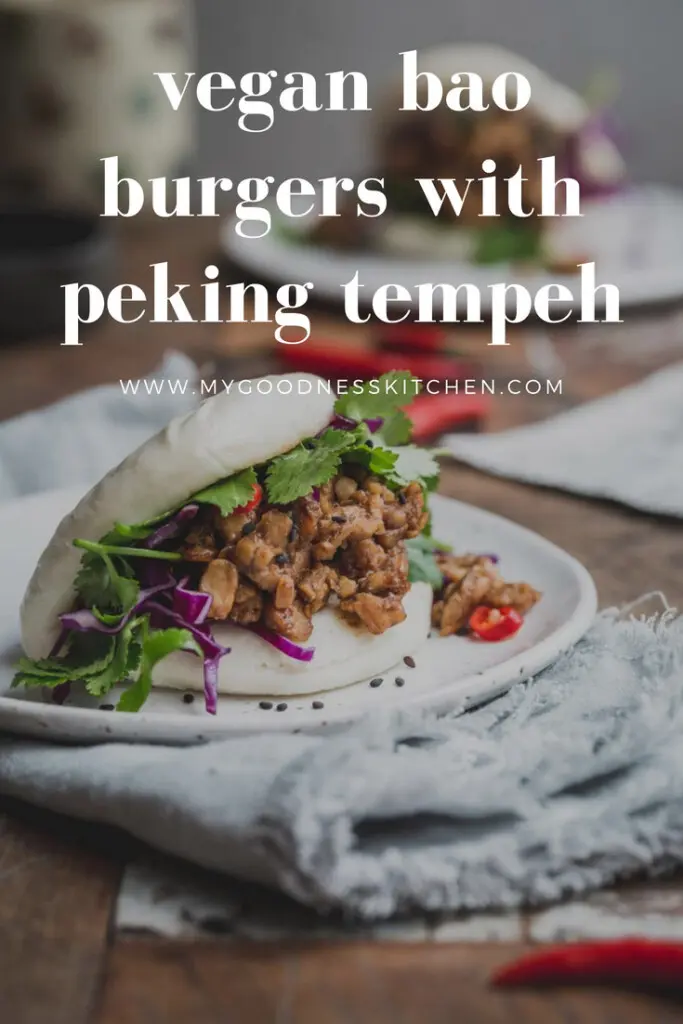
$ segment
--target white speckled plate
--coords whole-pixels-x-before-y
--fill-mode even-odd
[[[541,537],[509,521],[460,502],[440,497],[434,500],[435,534],[462,551],[494,552],[500,555],[503,574],[510,579],[525,579],[543,592],[543,600],[533,609],[517,637],[500,644],[484,644],[460,637],[429,639],[415,654],[415,669],[402,664],[385,673],[382,685],[373,689],[367,681],[321,695],[323,709],[312,709],[313,696],[291,698],[285,711],[261,710],[258,699],[221,697],[217,717],[206,716],[201,698],[188,706],[177,691],[156,691],[138,715],[102,711],[91,698],[74,696],[63,706],[54,705],[40,693],[11,692],[12,665],[20,654],[18,612],[21,596],[37,559],[62,515],[74,505],[81,493],[61,491],[32,496],[0,507],[0,536],[13,539],[3,556],[3,587],[0,591],[0,730],[68,742],[138,741],[190,744],[214,737],[268,730],[334,731],[374,709],[415,706],[442,710],[484,702],[506,691],[514,682],[538,672],[579,639],[589,627],[597,608],[596,590],[588,572],[570,556]],[[396,675],[406,680],[402,688],[395,685]]]
[[[341,287],[358,272],[366,296],[388,282],[413,290],[419,282],[474,283],[481,291],[483,311],[490,310],[490,285],[505,280],[524,284],[532,293],[552,282],[563,283],[574,292],[575,306],[578,293],[577,276],[553,274],[541,269],[513,268],[506,264],[476,265],[467,258],[467,245],[457,232],[415,230],[409,222],[393,220],[394,252],[342,252],[298,242],[297,234],[303,235],[307,219],[287,221],[287,233],[274,229],[262,239],[243,238],[236,234],[233,220],[225,223],[222,236],[224,252],[237,264],[256,276],[255,280],[312,282],[319,297],[339,303],[343,300]],[[581,218],[559,218],[549,226],[551,251],[558,257],[580,256],[597,264],[598,283],[608,282],[619,287],[622,306],[675,300],[683,296],[683,192],[663,186],[637,185],[611,197],[584,201]],[[386,231],[390,214],[375,222]],[[275,223],[282,223],[283,217],[274,210]]]

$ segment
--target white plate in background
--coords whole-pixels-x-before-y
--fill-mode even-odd
[[[245,239],[236,234],[233,220],[226,221],[221,234],[224,253],[250,275],[248,280],[281,283],[313,282],[316,296],[339,303],[344,299],[341,287],[358,272],[366,296],[388,282],[412,289],[421,282],[461,284],[467,282],[477,286],[482,292],[482,311],[489,311],[491,295],[487,287],[499,282],[523,284],[533,295],[541,287],[553,282],[565,285],[577,293],[578,276],[502,264],[481,266],[462,257],[463,244],[456,231],[431,231],[432,238],[420,239],[418,249],[426,251],[421,255],[391,255],[378,251],[343,252],[304,243],[305,219],[287,221],[287,235],[275,227],[263,239]],[[561,255],[580,254],[582,262],[595,262],[597,283],[611,283],[619,288],[623,307],[683,298],[683,192],[663,186],[638,185],[608,198],[583,202],[582,218],[560,218],[550,223],[551,250]],[[398,217],[389,222],[389,212],[376,222],[387,220],[387,230],[397,233]],[[280,224],[285,220],[275,208],[273,219]],[[408,223],[399,228],[404,241]],[[562,304],[556,301],[552,309],[558,310]]]

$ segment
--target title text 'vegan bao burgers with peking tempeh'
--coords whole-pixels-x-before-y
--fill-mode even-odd
[[[491,609],[513,604],[525,612],[539,596],[524,584],[502,584],[491,560],[482,556],[457,559],[432,540],[426,497],[437,486],[439,470],[434,453],[410,444],[410,422],[402,410],[416,390],[410,374],[398,372],[364,385],[335,401],[321,379],[300,375],[266,378],[269,387],[216,396],[151,439],[104,477],[61,522],[32,575],[22,606],[22,634],[26,657],[21,660],[13,685],[51,688],[60,697],[74,684],[100,699],[121,682],[125,687],[116,707],[122,711],[139,711],[154,685],[204,689],[207,710],[215,714],[218,692],[258,695],[292,695],[326,690],[354,683],[391,667],[422,646],[433,620],[445,635],[458,631],[488,593]],[[307,395],[298,394],[302,380],[313,385]]]

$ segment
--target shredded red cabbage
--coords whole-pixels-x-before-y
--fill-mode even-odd
[[[63,705],[70,695],[71,685],[71,681],[67,681],[55,687],[52,691],[52,702],[58,705]]]
[[[108,626],[100,621],[90,609],[82,609],[61,616],[62,632],[54,650],[57,654],[63,645],[68,632],[84,632],[93,631],[110,635],[117,635],[137,613],[149,614],[151,628],[164,628],[171,626],[188,630],[201,649],[204,657],[204,682],[206,711],[216,715],[218,666],[222,657],[231,650],[219,644],[214,638],[210,627],[205,621],[211,606],[212,596],[187,589],[185,579],[178,583],[165,568],[163,581],[141,590],[136,605],[113,626]],[[68,687],[62,692],[54,692],[53,699],[62,702],[68,694]]]
[[[335,414],[329,424],[333,429],[348,430],[354,430],[358,422],[343,415]]]
[[[49,654],[49,658],[53,658],[58,656],[66,641],[68,630],[62,626],[59,636]]]
[[[204,658],[204,686],[205,706],[207,713],[214,715],[217,713],[218,679],[218,668],[222,654],[211,658]],[[230,649],[225,649],[224,653],[228,653]]]
[[[149,601],[145,610],[150,612],[150,625],[154,628],[164,628],[170,626],[188,630],[201,649],[204,656],[204,682],[206,711],[211,714],[216,714],[217,704],[217,677],[218,665],[222,657],[230,653],[230,648],[223,647],[214,638],[210,627],[206,622],[197,623],[185,618],[177,612],[156,601]]]
[[[71,687],[71,682],[67,681],[54,688],[51,692],[51,696],[52,702],[58,705],[63,705],[70,695]],[[67,638],[68,630],[62,627],[60,634],[49,654],[49,658],[57,657],[63,648]]]
[[[195,504],[191,504],[183,507],[149,536],[144,543],[144,547],[151,549],[157,548],[162,544],[178,536],[184,526],[188,524],[197,514],[199,510],[199,505]]]
[[[263,627],[254,624],[253,626],[245,627],[265,641],[269,643],[283,654],[295,660],[305,662],[309,662],[313,660],[315,653],[315,648],[309,648],[303,647],[288,639]]]
[[[202,624],[207,618],[212,602],[211,595],[187,589],[184,585],[185,581],[181,581],[173,591],[173,611],[195,625]]]
[[[358,421],[348,418],[348,417],[336,414],[330,422],[332,428],[343,430],[353,430],[358,426]],[[363,420],[372,435],[380,429],[384,422],[382,417],[367,419]]]
[[[167,578],[164,582],[148,588],[140,590],[136,603],[130,611],[123,615],[115,625],[109,626],[101,622],[91,610],[83,609],[61,615],[60,620],[64,631],[83,632],[93,631],[109,635],[117,635],[124,627],[139,611],[143,611],[145,603],[152,597],[176,587],[176,583],[170,573],[166,572]]]

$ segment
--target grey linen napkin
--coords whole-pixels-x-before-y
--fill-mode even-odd
[[[117,825],[155,846],[210,868],[275,886],[319,910],[340,909],[353,916],[376,918],[419,909],[464,910],[507,907],[555,900],[638,873],[656,874],[683,863],[683,618],[620,621],[604,614],[577,648],[531,683],[517,685],[506,697],[463,717],[374,716],[339,737],[269,736],[223,741],[192,749],[110,744],[76,749],[5,739],[0,746],[0,792],[67,814]]]
[[[545,421],[497,434],[477,436],[450,435],[444,444],[457,459],[497,475],[595,497],[612,499],[646,512],[683,517],[683,362],[650,376],[645,381]]]
[[[0,793],[73,816],[117,825],[157,847],[207,867],[275,886],[322,911],[335,908],[370,919],[417,909],[468,909],[511,906],[552,900],[640,872],[654,874],[683,862],[683,621],[669,614],[645,621],[622,621],[613,614],[600,616],[586,639],[531,684],[518,684],[504,699],[464,716],[395,715],[371,717],[339,736],[268,735],[187,748],[112,744],[88,747],[65,747],[0,737]],[[45,486],[90,480],[195,399],[175,397],[125,398],[116,385],[0,426],[0,499]],[[162,377],[192,377],[192,366],[176,357],[161,368]],[[87,443],[65,455],[64,440],[74,441],[75,430],[88,435]],[[31,466],[20,465],[29,451]]]

